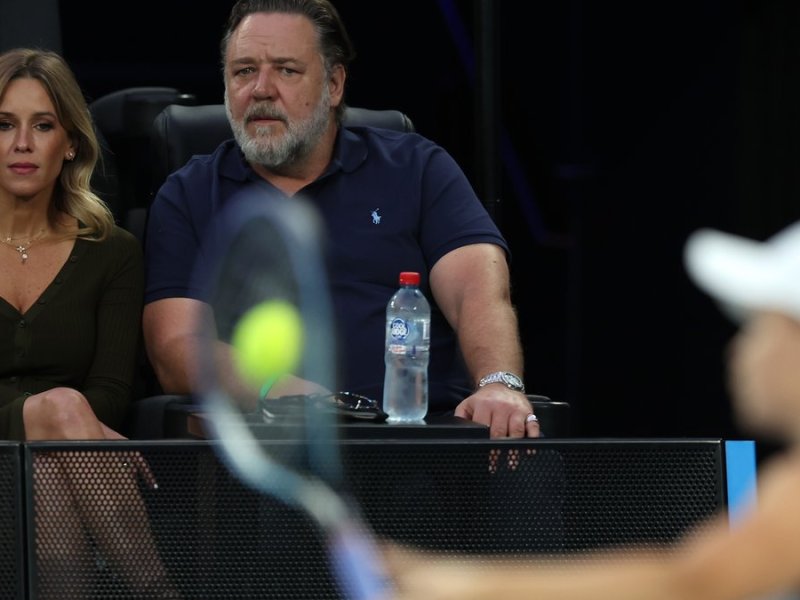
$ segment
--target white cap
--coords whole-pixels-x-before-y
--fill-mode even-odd
[[[685,263],[689,274],[697,285],[738,316],[756,310],[773,310],[782,312],[800,321],[800,221],[788,227],[765,242],[759,242],[714,230],[705,229],[697,231],[690,236],[685,247]]]

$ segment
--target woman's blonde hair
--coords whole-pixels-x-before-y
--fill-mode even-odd
[[[79,222],[78,237],[101,240],[108,236],[114,225],[114,218],[109,208],[91,189],[91,180],[99,155],[99,145],[85,98],[72,71],[63,58],[54,52],[28,48],[16,48],[0,55],[0,97],[4,94],[10,81],[21,78],[31,78],[41,82],[54,105],[57,116],[75,147],[75,159],[64,162],[55,190],[49,218],[54,226],[57,210],[76,218]]]

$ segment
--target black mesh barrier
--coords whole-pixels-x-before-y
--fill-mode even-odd
[[[22,481],[20,462],[21,453],[19,444],[10,442],[0,442],[0,600],[24,598],[24,545],[22,507]]]
[[[27,443],[29,523],[29,554],[32,598],[244,598],[307,599],[341,597],[331,574],[319,530],[305,515],[246,487],[219,461],[214,442]],[[590,442],[566,441],[385,441],[345,441],[341,447],[347,487],[360,506],[362,515],[378,536],[422,548],[481,555],[562,556],[602,547],[637,548],[643,545],[665,547],[723,506],[722,444],[718,441]],[[291,442],[274,442],[265,446],[277,454],[297,449]]]
[[[629,443],[605,444],[597,443],[575,446],[562,453],[565,472],[569,474],[564,494],[565,551],[578,551],[617,546],[627,550],[638,546],[667,547],[690,529],[698,525],[723,505],[725,494],[722,460],[722,443]]]
[[[564,554],[601,549],[666,548],[723,506],[722,444],[718,441],[590,442],[569,441],[503,442],[483,441],[475,444],[447,443],[397,446],[376,444],[346,447],[347,464],[359,467],[349,469],[349,484],[372,528],[382,536],[419,547],[477,554]]]

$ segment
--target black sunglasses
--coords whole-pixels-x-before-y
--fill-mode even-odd
[[[316,409],[333,409],[339,416],[363,421],[382,422],[386,420],[388,416],[381,408],[378,402],[372,398],[351,392],[341,391],[327,394],[297,395],[282,396],[275,398],[264,398],[259,401],[259,410],[264,420],[270,423],[285,416],[298,413],[290,406],[296,402],[302,402],[311,405]]]

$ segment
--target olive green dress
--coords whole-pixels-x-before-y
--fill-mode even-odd
[[[117,226],[109,237],[101,242],[77,239],[70,256],[55,278],[28,311],[23,314],[0,297],[0,439],[25,440],[21,408],[26,397],[55,387],[72,387],[85,395],[98,418],[111,428],[119,428],[126,414],[131,392],[139,343],[143,290],[143,259],[138,239]],[[35,253],[31,253],[31,259],[26,267],[35,268]]]

